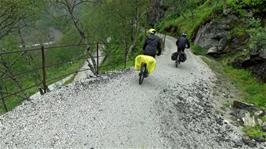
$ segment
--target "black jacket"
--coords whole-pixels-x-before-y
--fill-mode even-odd
[[[143,48],[144,52],[145,55],[149,55],[155,57],[155,55],[158,55],[158,57],[161,53],[161,40],[158,36],[154,35],[150,35],[150,36],[146,38]]]
[[[176,42],[176,44],[178,48],[178,50],[180,50],[184,51],[186,47],[187,48],[190,48],[190,43],[188,39],[184,37],[180,37]]]

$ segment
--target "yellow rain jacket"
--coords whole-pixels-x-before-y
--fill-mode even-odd
[[[156,66],[156,62],[155,58],[151,57],[152,56],[142,55],[138,55],[135,59],[135,69],[138,71],[140,71],[141,65],[142,63],[146,63],[147,65],[148,74],[151,74],[154,70]]]

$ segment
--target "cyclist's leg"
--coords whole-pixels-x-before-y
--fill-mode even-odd
[[[147,64],[145,64],[145,70],[144,77],[148,77],[148,73]]]

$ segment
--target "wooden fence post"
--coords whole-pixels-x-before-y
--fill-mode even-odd
[[[165,50],[165,46],[166,36],[167,36],[165,32],[163,40],[163,50]]]
[[[2,94],[3,89],[1,83],[0,86],[0,94],[3,105],[6,112],[8,112],[8,109],[6,105],[5,100],[3,97],[3,92]]]
[[[41,47],[42,61],[42,71],[43,75],[41,76],[43,76],[42,80],[43,86],[43,93],[46,93],[48,91],[48,87],[46,83],[47,76],[46,75],[46,65],[45,52],[43,44]]]
[[[97,50],[96,54],[97,52],[97,69],[96,67],[97,70],[96,72],[98,76],[99,74],[99,43],[97,41],[97,47],[96,45]]]

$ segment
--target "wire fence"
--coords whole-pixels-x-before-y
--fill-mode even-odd
[[[48,87],[49,83],[52,83],[71,75],[86,71],[92,71],[98,76],[101,67],[99,66],[100,58],[106,57],[100,54],[101,45],[106,45],[109,43],[105,43],[93,42],[95,43],[72,45],[63,45],[50,46],[50,45],[46,46],[42,45],[38,47],[12,51],[0,52],[0,64],[5,65],[1,57],[7,57],[11,55],[19,54],[20,55],[14,59],[16,60],[19,59],[18,57],[25,58],[25,55],[36,52],[34,56],[40,61],[36,66],[32,66],[31,69],[14,73],[13,71],[8,68],[15,64],[17,62],[13,62],[10,66],[6,66],[4,71],[0,69],[0,96],[4,110],[7,112],[9,110],[7,106],[6,101],[13,97],[22,97],[26,99],[30,99],[28,95],[30,90],[34,89],[33,93],[39,90],[41,95],[42,95],[50,91]],[[74,47],[83,49],[83,53],[75,57],[70,57],[69,59],[54,63],[49,63],[48,65],[47,59],[51,56],[46,53],[52,50],[63,50],[60,52],[63,52],[70,49],[63,49],[66,48],[72,48]],[[94,61],[89,68],[83,69],[79,68],[76,70],[67,71],[67,73],[60,73],[60,75],[52,76],[46,76],[48,75],[47,71],[51,69],[57,69],[58,67],[79,62],[80,61],[85,62],[86,58],[88,61],[89,59]],[[3,80],[8,81],[8,80],[14,82],[18,89],[9,91],[6,87],[1,86]],[[19,84],[21,80],[21,82],[25,81],[20,77],[27,76],[25,80],[29,79],[29,77],[33,77],[35,74],[35,81],[25,87]],[[93,44],[95,51],[90,51],[90,47]],[[127,64],[127,57],[125,53],[125,68]],[[163,46],[164,46],[166,35],[163,38]]]
[[[15,73],[5,65],[3,61],[1,61],[1,64],[6,66],[5,71],[1,70],[0,74],[0,97],[4,108],[7,113],[8,109],[6,102],[6,100],[14,96],[19,96],[23,94],[27,95],[26,91],[34,89],[39,89],[40,93],[43,94],[49,91],[48,84],[52,82],[55,82],[65,77],[81,72],[94,70],[93,74],[94,73],[99,74],[99,59],[106,56],[100,55],[99,49],[100,51],[100,43],[96,42],[95,43],[96,50],[92,52],[87,48],[92,45],[92,43],[88,44],[70,45],[48,46],[46,47],[42,45],[36,48],[27,49],[19,50],[12,51],[0,52],[0,58],[5,57],[16,54],[21,54],[18,56],[23,56],[23,53],[38,52],[35,56],[38,56],[40,61],[40,66],[36,66],[29,70],[21,71]],[[61,62],[49,64],[47,62],[48,54],[47,56],[47,51],[53,49],[60,49],[64,51],[63,47],[64,48],[72,48],[75,47],[84,49],[84,53],[77,56]],[[81,69],[77,70],[69,71],[67,73],[63,73],[54,77],[50,76],[48,80],[47,71],[64,65],[76,63],[80,61],[84,62],[87,59],[94,60],[96,64],[91,65],[92,68]],[[29,85],[26,87],[22,87],[19,82],[24,80],[18,77],[26,76],[31,77],[34,73],[38,73],[38,80],[33,85]],[[18,90],[11,92],[6,88],[4,89],[2,85],[4,80],[6,81],[9,80],[15,82],[15,86],[18,86]],[[26,57],[21,57],[22,59]],[[25,78],[25,80],[27,79],[29,78]]]

